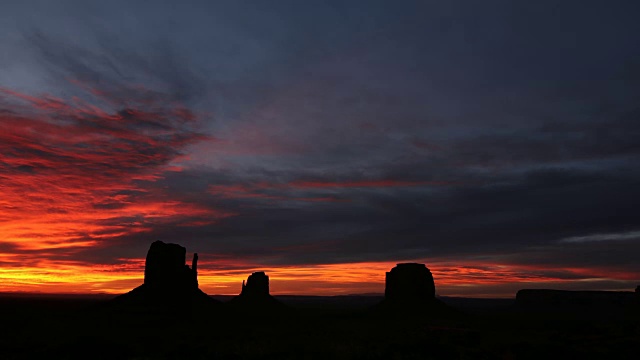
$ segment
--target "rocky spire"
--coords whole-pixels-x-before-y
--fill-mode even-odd
[[[197,286],[198,283],[197,276],[197,270],[198,254],[196,253],[194,253],[192,261],[192,265],[191,270],[193,274],[194,280]]]

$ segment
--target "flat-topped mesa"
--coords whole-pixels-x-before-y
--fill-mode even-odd
[[[247,279],[246,284],[243,280],[241,296],[258,297],[262,297],[269,296],[269,277],[263,272],[254,272]]]
[[[432,274],[425,264],[413,263],[401,263],[386,273],[385,300],[395,303],[410,302],[419,302],[431,300],[435,298],[435,286]]]
[[[193,288],[198,288],[197,277],[197,254],[194,254],[192,268],[185,264],[186,250],[187,249],[177,244],[167,243],[160,241],[155,241],[151,246],[147,254],[145,266],[145,272],[144,285],[150,289],[161,290],[167,290]]]

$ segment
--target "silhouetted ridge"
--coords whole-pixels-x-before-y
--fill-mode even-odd
[[[148,250],[145,263],[144,283],[128,293],[117,297],[113,302],[117,304],[146,306],[150,305],[179,306],[212,303],[216,302],[198,288],[197,271],[198,254],[194,254],[191,268],[185,264],[186,256],[186,248],[176,244],[154,241]]]

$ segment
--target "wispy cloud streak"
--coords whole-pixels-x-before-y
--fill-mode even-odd
[[[616,233],[608,233],[596,234],[581,236],[570,237],[559,240],[560,243],[581,243],[590,242],[613,241],[622,241],[629,240],[640,239],[640,231],[630,231],[632,232]]]

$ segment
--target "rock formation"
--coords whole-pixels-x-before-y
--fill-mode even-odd
[[[420,321],[461,319],[463,314],[451,308],[435,297],[435,285],[433,277],[430,271],[424,264],[414,263],[399,263],[386,274],[385,299],[373,309],[383,314],[407,321]]]
[[[245,285],[245,281],[243,281],[241,293],[240,296],[261,297],[269,296],[269,277],[263,272],[253,272],[248,278]]]
[[[151,245],[146,257],[144,276],[144,283],[128,293],[115,298],[114,302],[119,304],[134,305],[167,305],[171,306],[178,305],[182,306],[197,303],[209,303],[216,302],[198,288],[197,271],[198,254],[194,254],[191,267],[185,264],[186,254],[186,249],[178,244],[166,243],[158,240]]]
[[[175,290],[193,288],[198,288],[196,271],[197,263],[197,252],[194,256],[191,269],[185,264],[186,252],[186,248],[176,244],[166,243],[159,241],[155,241],[151,246],[147,254],[145,266],[145,274],[144,283],[147,287],[162,290]]]
[[[230,301],[231,305],[242,309],[242,311],[264,315],[267,315],[273,311],[284,310],[286,306],[269,294],[269,277],[263,272],[254,272],[248,277],[247,282],[243,281],[242,286],[241,293]]]
[[[424,302],[435,298],[435,286],[433,277],[430,271],[424,264],[412,263],[401,263],[386,273],[385,299],[391,302]]]

